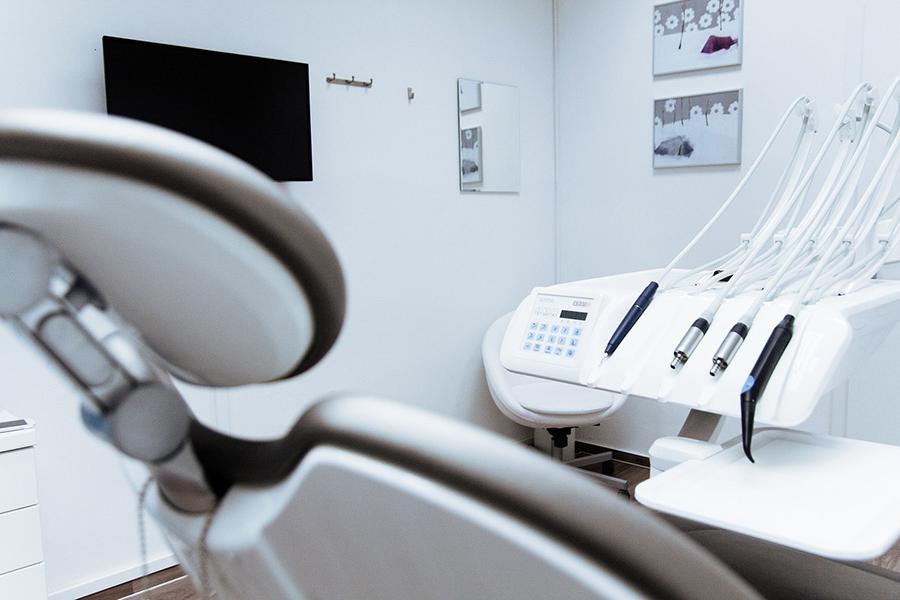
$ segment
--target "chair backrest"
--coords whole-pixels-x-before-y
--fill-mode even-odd
[[[362,397],[343,397],[324,401],[309,409],[282,444],[280,454],[293,456],[294,465],[280,481],[269,486],[236,484],[228,491],[216,512],[205,544],[213,582],[222,597],[392,598],[532,598],[552,596],[576,598],[660,598],[686,600],[713,596],[720,600],[758,598],[754,591],[710,554],[648,512],[635,507],[568,468],[491,433],[404,405]],[[183,521],[160,515],[172,538],[192,539],[182,529]],[[269,454],[266,460],[285,460]]]

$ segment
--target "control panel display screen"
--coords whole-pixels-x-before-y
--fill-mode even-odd
[[[587,313],[585,312],[566,310],[562,310],[560,314],[560,319],[570,319],[584,321],[587,319]]]

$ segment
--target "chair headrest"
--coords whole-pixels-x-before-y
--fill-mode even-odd
[[[73,267],[91,281],[113,308],[143,336],[145,342],[166,361],[209,385],[228,386],[270,381],[297,375],[315,365],[333,345],[341,329],[345,308],[345,286],[339,262],[327,238],[282,187],[243,161],[200,141],[159,127],[119,117],[63,111],[29,110],[0,112],[0,221],[29,229],[56,247]]]

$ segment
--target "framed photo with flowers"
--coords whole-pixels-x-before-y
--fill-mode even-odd
[[[741,164],[743,91],[739,89],[705,94],[663,98],[654,101],[653,151],[653,168],[686,167]]]
[[[743,36],[742,31],[744,0],[678,0],[655,5],[652,13],[654,37],[653,52],[653,76],[739,65],[742,61]]]

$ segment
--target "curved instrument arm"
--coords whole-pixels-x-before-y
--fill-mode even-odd
[[[217,501],[193,449],[191,439],[194,417],[166,371],[157,366],[158,361],[140,339],[109,307],[92,285],[71,267],[48,245],[36,236],[22,229],[0,224],[0,317],[10,322],[18,332],[55,363],[83,393],[82,417],[89,429],[127,455],[144,463],[152,473],[164,497],[176,507],[187,512],[206,512]]]

